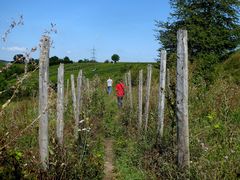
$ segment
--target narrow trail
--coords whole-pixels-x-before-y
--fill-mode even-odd
[[[113,140],[109,138],[108,137],[105,141],[105,158],[104,169],[104,173],[105,175],[104,180],[112,180],[114,179],[114,175],[113,170],[114,170],[113,159],[113,150],[112,148]]]
[[[112,180],[116,179],[115,177],[114,168],[115,170],[114,163],[114,153],[113,149],[114,135],[113,137],[114,122],[116,121],[117,115],[117,108],[115,96],[113,94],[109,96],[107,96],[105,97],[105,101],[107,112],[105,115],[105,121],[107,128],[106,127],[105,132],[107,135],[106,134],[104,142],[105,154],[104,171],[105,177],[104,175],[104,180]]]

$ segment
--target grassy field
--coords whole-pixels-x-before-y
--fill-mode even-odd
[[[65,79],[70,79],[70,74],[74,74],[75,78],[77,76],[80,69],[84,70],[83,71],[83,75],[87,78],[91,79],[95,76],[99,76],[100,79],[104,81],[108,79],[108,77],[110,77],[114,80],[123,77],[126,72],[131,69],[133,70],[135,77],[135,72],[139,71],[138,70],[146,68],[147,63],[119,63],[115,64],[109,63],[76,63],[72,64],[66,64],[65,67]],[[50,80],[56,83],[57,71],[58,66],[51,66],[50,71]]]
[[[0,63],[0,68],[4,67],[5,65],[5,63],[1,62]]]
[[[86,122],[83,127],[91,127],[90,132],[83,135],[84,147],[73,141],[73,133],[74,122],[70,96],[69,97],[69,105],[65,112],[65,153],[60,157],[55,137],[56,109],[56,95],[54,91],[50,96],[49,118],[50,134],[50,163],[49,178],[56,178],[60,173],[64,177],[85,177],[99,179],[103,178],[104,151],[103,142],[105,138],[113,138],[113,143],[115,175],[117,179],[185,179],[187,175],[180,172],[176,164],[176,125],[174,111],[167,100],[165,118],[164,141],[160,151],[156,144],[156,132],[158,80],[158,72],[157,65],[153,62],[153,74],[150,104],[149,129],[147,133],[139,135],[136,129],[137,119],[137,103],[138,73],[139,69],[144,69],[144,84],[145,86],[147,63],[119,63],[115,64],[93,63],[76,63],[65,65],[65,83],[71,74],[77,75],[81,68],[85,77],[90,79],[91,89],[89,94],[84,94],[84,108],[81,115]],[[237,179],[240,175],[240,136],[240,53],[237,52],[224,62],[215,66],[209,75],[212,82],[208,84],[203,80],[196,79],[194,64],[190,64],[189,81],[189,111],[190,145],[191,160],[190,179]],[[37,139],[38,127],[37,123],[27,130],[22,132],[38,115],[38,101],[37,97],[38,79],[38,72],[34,72],[23,84],[17,96],[1,115],[0,136],[1,148],[13,140],[12,144],[1,150],[0,167],[0,177],[12,177],[16,171],[22,177],[29,179],[39,178],[40,174],[39,165],[38,143]],[[130,111],[128,99],[124,98],[124,107],[121,111],[117,108],[115,95],[107,96],[106,91],[106,79],[111,76],[115,84],[118,79],[123,77],[129,69],[132,73],[134,111]],[[50,80],[54,85],[57,80],[57,66],[50,66]],[[170,69],[171,81],[174,88],[175,70]],[[31,91],[28,96],[20,91]],[[15,83],[13,78],[9,83]]]

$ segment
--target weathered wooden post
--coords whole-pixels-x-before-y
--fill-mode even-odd
[[[49,56],[50,42],[50,38],[47,36],[43,36],[41,40],[41,49],[40,53],[39,70],[39,113],[40,117],[39,122],[39,144],[40,158],[42,165],[43,169],[46,171],[48,168],[49,155],[48,150],[48,99],[48,92],[49,72]]]
[[[82,85],[83,79],[82,70],[80,70],[78,74],[77,83],[77,110],[78,118],[80,117],[82,106],[81,108],[82,104],[82,96],[81,98],[82,92]]]
[[[90,83],[88,77],[86,80],[86,85],[87,97],[89,101],[90,95]]]
[[[29,56],[25,57],[24,64],[25,62],[24,70],[24,74],[26,74],[28,70],[28,67],[29,57],[27,57]]]
[[[69,93],[69,79],[67,79],[67,85],[66,89],[65,102],[65,107],[66,109],[68,105]]]
[[[58,69],[58,77],[57,94],[57,126],[56,124],[57,138],[58,142],[62,147],[63,143],[63,138],[64,120],[64,64],[60,64],[59,68]]]
[[[128,75],[128,89],[129,95],[130,105],[131,111],[133,108],[133,103],[132,90],[131,76],[131,71],[129,71],[127,75]]]
[[[150,97],[151,83],[152,67],[152,65],[150,64],[148,64],[147,69],[147,78],[146,93],[146,98],[145,111],[144,115],[145,119],[145,131],[147,131],[148,126],[148,122],[149,106]]]
[[[177,141],[178,151],[177,155],[178,165],[181,168],[189,168],[190,164],[189,140],[189,136],[188,115],[188,52],[187,35],[187,31],[185,30],[178,30],[177,35],[177,72],[176,93],[176,107],[177,129]]]
[[[166,81],[166,83],[168,91],[170,91],[170,75],[169,68],[167,68]]]
[[[79,118],[77,108],[77,103],[76,94],[75,87],[74,76],[75,75],[71,74],[71,85],[72,93],[73,109],[74,117],[75,121],[75,125],[74,132],[75,140],[79,139],[78,138],[79,121]]]
[[[125,87],[128,87],[128,80],[127,73],[124,74],[124,79]],[[129,98],[129,94],[127,93],[129,93],[127,88],[125,88],[125,94],[127,102]]]
[[[139,132],[141,132],[142,126],[142,103],[143,87],[143,70],[140,70],[139,73],[139,82],[138,97],[138,128]]]
[[[124,81],[126,86],[128,86],[128,84],[127,73],[125,73],[124,76]]]
[[[158,143],[161,143],[163,135],[164,121],[164,112],[165,94],[165,89],[166,71],[166,50],[161,50],[161,58],[160,65],[159,82],[159,95],[158,112],[158,125],[157,129],[158,139]]]

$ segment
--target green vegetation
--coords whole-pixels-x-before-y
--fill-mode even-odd
[[[175,65],[176,60],[177,38],[177,30],[182,29],[186,29],[188,32],[188,37],[189,57],[190,61],[194,63],[197,68],[195,69],[195,73],[198,77],[197,83],[201,81],[206,81],[207,85],[211,83],[212,79],[210,75],[213,70],[213,66],[224,60],[239,47],[240,41],[240,30],[239,15],[240,5],[239,0],[217,0],[219,1],[211,0],[205,1],[191,0],[181,1],[171,0],[170,4],[172,8],[172,12],[167,22],[160,21],[156,23],[157,30],[156,38],[168,52],[168,66],[171,67]]]
[[[164,141],[160,148],[156,143],[156,133],[158,78],[158,69],[153,69],[153,74],[150,104],[149,127],[146,133],[138,134],[137,127],[137,105],[138,73],[139,69],[144,69],[144,86],[146,77],[146,63],[119,63],[115,64],[105,63],[75,63],[73,64],[65,64],[65,83],[72,73],[77,76],[79,69],[83,69],[84,76],[90,79],[90,96],[84,95],[84,108],[81,115],[85,121],[82,127],[91,128],[89,132],[85,131],[78,143],[73,140],[73,133],[74,122],[71,101],[65,112],[65,144],[63,152],[57,145],[55,137],[55,124],[56,120],[55,109],[56,93],[52,92],[50,98],[51,104],[49,108],[50,114],[49,124],[50,128],[50,167],[48,175],[40,173],[37,136],[38,136],[38,126],[36,122],[28,131],[20,132],[38,116],[38,102],[37,98],[38,78],[38,72],[34,72],[23,84],[15,99],[1,115],[0,135],[2,147],[18,136],[16,140],[1,150],[0,167],[0,178],[23,177],[27,179],[31,179],[43,177],[54,178],[61,176],[75,179],[83,177],[91,179],[103,179],[104,149],[103,143],[105,138],[111,138],[113,142],[114,162],[114,174],[117,179],[183,179],[188,178],[178,168],[176,164],[176,122],[172,102],[167,99],[165,118]],[[209,84],[200,80],[201,76],[195,73],[196,64],[189,64],[189,96],[190,150],[191,156],[190,179],[235,179],[239,177],[240,169],[239,163],[240,157],[239,137],[240,129],[240,74],[240,52],[235,52],[227,60],[212,67],[212,71],[208,75],[211,80]],[[109,76],[113,79],[115,85],[117,79],[122,76],[131,69],[133,89],[134,111],[130,111],[128,100],[124,97],[124,106],[121,111],[117,107],[115,95],[108,96],[105,89],[106,81]],[[50,78],[52,85],[56,83],[58,66],[50,66]],[[175,71],[170,69],[172,93],[174,93]],[[24,95],[22,91],[26,91],[31,88],[31,95]],[[17,80],[13,79],[6,81],[10,84]]]
[[[189,103],[190,139],[191,165],[190,174],[190,179],[236,179],[240,173],[240,166],[238,165],[240,151],[239,146],[240,142],[238,136],[240,128],[240,106],[239,67],[239,51],[223,63],[214,66],[214,70],[211,75],[212,79],[211,84],[207,87],[204,81],[200,82],[197,85],[194,80],[194,66],[190,66],[190,77],[189,92],[190,96]],[[115,127],[113,135],[115,140],[116,167],[119,179],[131,179],[137,177],[136,179],[185,179],[188,177],[179,170],[176,164],[176,124],[174,116],[174,110],[168,103],[166,111],[165,120],[164,141],[161,147],[156,146],[156,138],[157,98],[152,98],[150,103],[151,105],[149,130],[146,134],[138,135],[136,123],[137,112],[131,113],[127,102],[125,108],[116,116],[117,121],[115,125],[109,123],[109,128]],[[172,85],[174,88],[174,82],[175,72],[171,71],[171,79]],[[157,87],[153,85],[151,94],[156,94]],[[135,98],[135,108],[137,102]]]
[[[103,175],[103,164],[104,150],[102,142],[103,134],[101,120],[103,118],[104,104],[101,90],[97,90],[84,97],[83,102],[84,106],[82,111],[81,116],[84,121],[81,124],[80,139],[75,143],[73,132],[74,122],[72,111],[72,105],[70,104],[65,111],[64,147],[62,148],[57,144],[55,134],[56,119],[55,108],[56,95],[52,92],[49,97],[49,151],[49,169],[47,174],[42,172],[41,171],[39,162],[38,145],[38,121],[36,121],[38,114],[38,105],[37,98],[34,97],[14,102],[8,106],[6,110],[1,115],[1,121],[2,123],[0,127],[1,146],[0,169],[0,179],[40,179],[54,179],[58,178],[69,179],[83,179],[83,177],[89,179],[102,179]],[[99,85],[99,81],[93,81],[94,87]],[[34,118],[36,122],[29,126],[30,123],[34,122]],[[27,126],[29,129],[24,130]]]
[[[240,66],[240,51],[237,52],[239,53],[236,53],[231,56],[230,57],[225,63],[224,61],[224,65],[219,65],[220,70],[218,71],[223,74],[225,79],[229,78],[233,78],[234,82],[236,82],[239,86],[240,82],[240,70],[239,72]]]
[[[117,54],[113,54],[111,58],[114,63],[118,62],[120,60],[120,56]]]
[[[143,84],[146,85],[146,63],[117,63],[120,59],[119,55],[115,54],[110,58],[116,63],[97,63],[92,60],[84,59],[75,64],[67,57],[60,59],[56,56],[50,57],[50,81],[48,109],[49,115],[49,168],[47,172],[43,172],[40,165],[38,145],[38,71],[30,72],[28,78],[21,82],[24,70],[24,56],[20,54],[14,56],[14,64],[6,69],[4,62],[0,61],[0,120],[0,179],[103,179],[105,156],[104,139],[109,138],[113,141],[114,165],[114,178],[119,179],[139,180],[144,179],[235,179],[240,177],[240,73],[240,53],[238,49],[240,43],[239,0],[210,0],[206,1],[192,0],[181,1],[169,0],[173,10],[169,22],[157,22],[157,39],[168,52],[168,62],[170,85],[166,90],[164,134],[161,144],[157,143],[158,94],[159,68],[157,63],[152,64],[157,68],[153,69],[148,126],[148,131],[138,131],[137,123],[138,115],[137,109],[138,85],[138,74],[140,69],[144,70],[144,77]],[[189,114],[190,170],[186,173],[176,165],[177,146],[177,126],[175,110],[176,62],[177,29],[188,29],[189,63]],[[80,69],[82,69],[84,77],[90,79],[90,88],[86,87],[84,80],[82,106],[80,117],[79,138],[74,140],[74,118],[70,88],[68,92],[68,104],[65,108],[64,117],[64,146],[60,147],[56,139],[56,105],[57,71],[59,63],[64,63],[65,74],[64,78],[65,86],[72,73],[76,78]],[[110,76],[115,85],[119,78],[124,78],[124,74],[131,69],[133,100],[133,109],[130,108],[129,99],[125,95],[123,109],[118,109],[115,95],[106,95],[106,81]],[[29,71],[35,69],[37,61],[34,59]],[[143,98],[145,101],[145,86]]]
[[[105,98],[106,106],[106,112],[104,120],[105,136],[106,138],[110,138],[109,137],[114,139],[114,150],[115,162],[115,178],[124,180],[127,179],[134,179],[138,180],[142,179],[146,179],[146,171],[140,167],[138,167],[138,158],[140,158],[140,155],[138,151],[138,146],[136,141],[135,140],[137,139],[131,139],[127,129],[126,123],[123,118],[125,109],[123,110],[119,110],[117,106],[116,100],[114,95],[112,95]]]
[[[0,60],[0,68],[4,67],[6,64],[5,62],[1,62]]]
[[[52,56],[54,57],[49,58],[49,64],[50,66],[55,65],[59,65],[61,63],[66,64],[70,64],[74,62],[70,60],[69,57],[66,56],[62,59],[61,59],[56,56]]]
[[[10,82],[16,82],[16,78],[21,75],[24,71],[24,65],[19,64],[15,64],[11,66],[9,67],[11,68],[4,69],[1,71],[0,76],[0,91],[3,91],[7,89],[9,90],[5,93],[4,92],[4,96],[6,96],[3,100],[9,97],[9,95],[12,93],[11,86],[12,85],[14,84]],[[6,66],[6,63],[1,63],[0,68],[2,68]],[[1,98],[0,101],[1,103]]]
[[[172,53],[176,52],[176,31],[179,29],[188,29],[189,41],[188,39],[190,57],[192,58],[198,55],[203,55],[212,54],[221,57],[230,51],[233,51],[239,45],[240,41],[240,37],[239,32],[240,28],[239,19],[239,10],[240,4],[238,0],[219,0],[217,1],[213,0],[203,1],[193,0],[179,1],[171,0],[170,3],[174,12],[170,15],[171,21],[165,22],[161,22],[157,23],[158,31],[157,39],[159,40],[165,49]]]

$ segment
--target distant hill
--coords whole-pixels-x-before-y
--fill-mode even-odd
[[[6,65],[6,64],[11,62],[12,61],[1,60],[0,58],[0,68]]]
[[[2,60],[0,58],[0,63],[10,63],[10,61]]]

